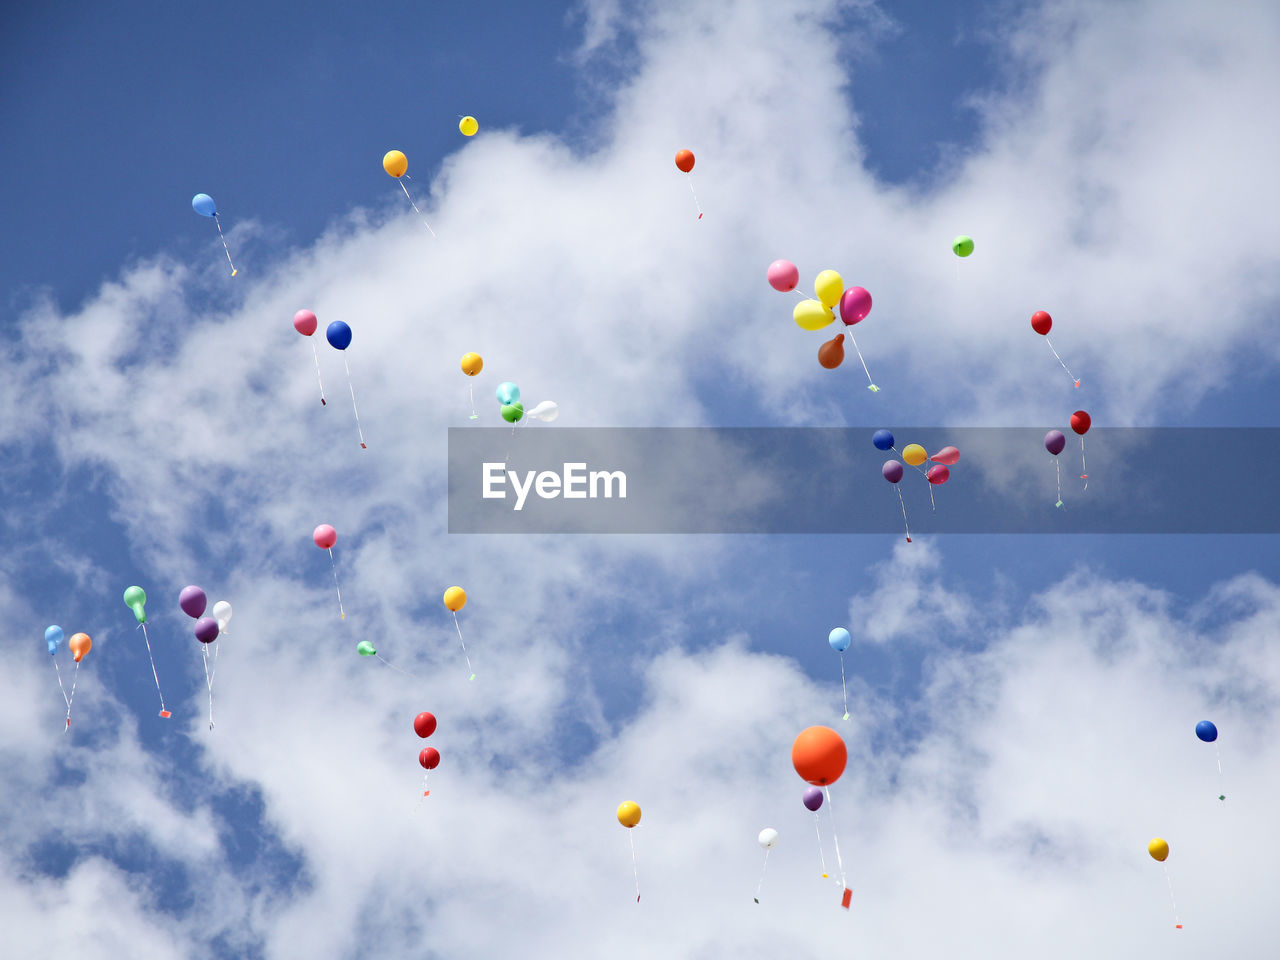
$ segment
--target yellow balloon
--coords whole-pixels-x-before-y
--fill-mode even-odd
[[[452,612],[456,612],[462,609],[465,605],[467,601],[467,596],[465,590],[459,586],[452,586],[444,592],[443,601],[446,607]]]
[[[630,801],[621,803],[617,810],[617,818],[620,824],[627,828],[632,828],[640,822],[641,816],[641,809],[637,803]]]
[[[793,319],[802,329],[816,331],[834,322],[834,312],[816,300],[806,299],[797,304],[793,311]]]
[[[398,150],[393,150],[388,152],[384,155],[383,162],[384,169],[391,177],[398,178],[405,174],[407,170],[407,158],[405,154]]]
[[[902,452],[902,458],[908,465],[918,466],[927,460],[927,454],[925,448],[918,444],[913,443],[906,446]]]
[[[481,372],[483,365],[482,357],[478,354],[473,352],[469,352],[462,357],[460,365],[463,372],[468,376],[476,376]]]
[[[841,276],[835,270],[825,270],[818,274],[814,284],[815,294],[824,307],[833,308],[838,304],[843,294],[844,286]]]
[[[459,129],[462,134],[469,137],[475,135],[478,130],[478,122],[473,116],[467,116],[462,118],[459,124]]]
[[[1151,840],[1148,847],[1149,853],[1154,860],[1161,862],[1165,861],[1169,853],[1169,846],[1167,842],[1161,838],[1158,837]]]

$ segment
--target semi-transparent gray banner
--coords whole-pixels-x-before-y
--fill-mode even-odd
[[[1043,428],[892,428],[895,450],[877,450],[869,428],[565,428],[522,424],[514,428],[457,428],[449,430],[449,531],[457,533],[904,533],[903,508],[911,533],[1279,533],[1280,428],[1094,428],[1082,438],[1067,430],[1065,447],[1056,457],[1047,452]],[[881,472],[886,460],[898,460],[908,444],[920,444],[930,456],[949,445],[960,451],[945,483],[931,484],[924,472],[934,464],[904,465],[901,481],[892,485]]]

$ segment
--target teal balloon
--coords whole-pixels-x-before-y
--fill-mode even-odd
[[[64,633],[61,627],[57,625],[50,625],[45,632],[45,637],[50,655],[55,655],[59,646],[62,642],[64,638]]]
[[[360,641],[357,646],[358,653],[362,656],[376,656],[376,650],[372,644],[368,641]]]
[[[146,621],[145,607],[146,597],[145,591],[139,586],[134,585],[126,589],[123,596],[124,602],[133,612],[138,623],[143,625]]]
[[[839,627],[832,630],[829,635],[829,643],[834,650],[841,653],[848,649],[851,643],[851,636],[848,630],[844,628]]]
[[[200,215],[211,218],[215,217],[217,213],[216,205],[212,197],[203,193],[199,193],[193,197],[192,202],[193,210]]]
[[[520,398],[520,391],[517,385],[513,382],[507,381],[499,385],[496,391],[496,396],[499,403],[505,406],[515,404]]]
[[[509,404],[504,404],[501,408],[501,416],[509,423],[516,423],[523,417],[524,413],[523,404],[519,401]]]

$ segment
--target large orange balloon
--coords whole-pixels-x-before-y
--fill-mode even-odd
[[[69,647],[73,654],[74,661],[78,663],[90,650],[92,645],[91,638],[86,634],[81,632],[73,635],[69,641]]]
[[[680,171],[688,173],[693,169],[695,161],[694,154],[685,148],[677,152],[675,159],[675,164]]]
[[[798,774],[809,783],[820,786],[832,784],[843,774],[847,760],[847,751],[845,743],[836,731],[826,726],[813,726],[801,732],[794,741],[792,749],[792,762]]]

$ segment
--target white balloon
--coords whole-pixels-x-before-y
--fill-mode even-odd
[[[766,828],[759,833],[758,841],[762,848],[767,850],[773,847],[777,843],[779,836],[778,831],[773,828]]]
[[[546,422],[552,422],[558,417],[559,411],[558,404],[553,401],[542,401],[526,413],[528,417]]]
[[[231,619],[233,611],[230,603],[226,601],[220,601],[215,603],[212,609],[212,613],[218,624],[220,633],[225,633],[228,621]]]

